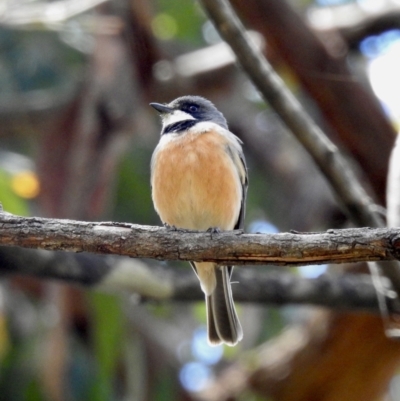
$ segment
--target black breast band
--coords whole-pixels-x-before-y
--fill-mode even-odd
[[[169,125],[165,127],[162,133],[162,135],[172,133],[177,133],[188,130],[189,129],[198,123],[198,121],[196,120],[183,120],[185,121],[180,121]]]

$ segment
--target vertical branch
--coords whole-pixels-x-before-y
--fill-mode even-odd
[[[387,185],[387,227],[400,227],[400,135],[398,135],[393,149],[390,158],[388,178]]]
[[[241,18],[264,36],[270,49],[283,60],[318,106],[325,120],[334,130],[333,134],[349,151],[369,178],[380,203],[384,206],[388,157],[395,138],[395,130],[384,114],[376,98],[350,70],[347,58],[348,48],[338,32],[327,33],[325,42],[313,32],[301,16],[293,10],[288,1],[273,0],[269,1],[251,0],[245,1],[231,0]]]
[[[53,216],[75,218],[96,218],[103,212],[111,189],[116,166],[120,156],[125,149],[128,139],[124,129],[132,116],[131,106],[134,93],[132,74],[126,73],[127,68],[126,49],[119,30],[108,33],[99,33],[94,37],[95,43],[94,51],[87,69],[84,85],[65,115],[54,124],[53,129],[43,140],[39,165],[44,192],[41,201],[43,213]],[[52,283],[48,292],[49,301],[56,305],[60,317],[56,325],[48,330],[42,379],[44,386],[50,396],[59,401],[63,401],[69,397],[64,391],[67,365],[69,331],[76,318],[72,308],[79,302],[70,287],[59,287]]]
[[[146,90],[153,81],[153,65],[160,59],[161,55],[155,41],[151,31],[151,12],[149,2],[144,0],[124,0],[128,7],[124,10],[123,17],[125,22],[124,35],[130,54],[131,61],[137,75],[139,84]]]

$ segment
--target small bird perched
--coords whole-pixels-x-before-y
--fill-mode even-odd
[[[246,165],[241,145],[241,140],[229,131],[226,119],[209,100],[198,96],[182,96],[168,104],[150,103],[160,113],[163,123],[160,140],[153,154],[151,164],[151,176],[152,196],[155,208],[164,224],[175,228],[197,230],[230,230],[243,228],[248,181]],[[209,343],[213,345],[224,343],[232,346],[242,339],[243,333],[233,302],[230,280],[233,266],[222,266],[209,262],[191,262],[206,298],[208,335]]]

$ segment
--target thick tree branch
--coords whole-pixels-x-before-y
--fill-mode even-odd
[[[318,233],[244,234],[240,231],[224,232],[219,233],[174,231],[160,227],[142,226],[125,223],[101,222],[89,222],[33,217],[29,218],[0,213],[0,245],[52,250],[122,255],[137,258],[148,258],[165,260],[200,261],[214,261],[221,264],[272,264],[284,266],[371,261],[389,261],[400,258],[400,229],[373,229],[365,228],[334,230]]]

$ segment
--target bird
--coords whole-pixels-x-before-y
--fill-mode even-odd
[[[166,104],[149,103],[161,115],[162,127],[160,138],[151,158],[151,177],[152,199],[156,210],[166,228],[175,229],[209,231],[213,233],[223,230],[243,229],[248,182],[248,174],[241,140],[229,130],[226,119],[211,101],[202,97],[189,95],[180,97]],[[233,301],[231,286],[231,278],[233,266],[223,266],[210,262],[190,262],[199,280],[206,301],[208,341],[210,345],[226,344],[230,346],[236,345],[243,337],[243,331]]]

